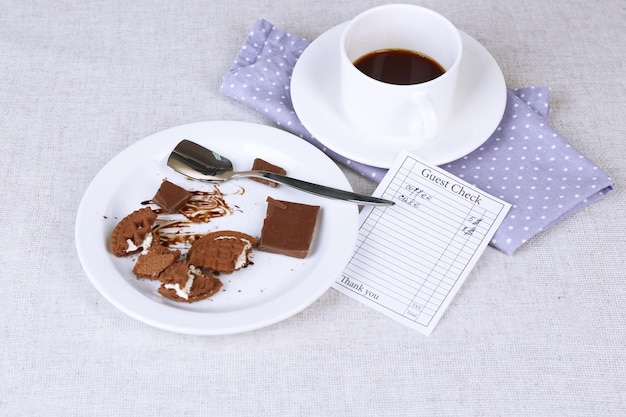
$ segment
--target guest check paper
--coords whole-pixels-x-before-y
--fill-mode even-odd
[[[405,151],[398,158],[375,191],[373,195],[395,201],[396,205],[383,207],[365,206],[360,215],[360,230],[354,255],[333,287],[400,322],[425,334],[430,334],[489,242],[510,208],[509,204],[484,192],[439,168],[428,164]]]

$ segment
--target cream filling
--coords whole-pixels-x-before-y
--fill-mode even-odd
[[[180,283],[172,284],[165,284],[163,288],[170,289],[174,289],[178,297],[188,300],[195,277],[195,275],[201,275],[202,271],[198,268],[190,264],[187,274],[188,279],[187,280],[184,287],[181,288]]]
[[[250,241],[246,239],[229,236],[220,236],[214,240],[227,239],[238,239],[246,243],[242,251],[237,257],[235,261],[235,269],[239,269],[243,267],[247,264],[248,259],[247,258],[247,252],[251,249],[252,245]]]
[[[145,237],[141,244],[138,246],[134,244],[133,240],[129,238],[126,241],[128,245],[128,247],[126,250],[127,253],[137,251],[140,247],[143,248],[142,253],[147,253],[151,245],[153,240],[153,236],[152,233],[148,233]]]

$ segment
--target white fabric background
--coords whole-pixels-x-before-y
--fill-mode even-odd
[[[509,87],[544,85],[552,87],[551,124],[588,157],[617,180],[617,192],[532,239],[511,257],[489,247],[432,335],[426,338],[332,290],[303,312],[277,325],[240,335],[217,337],[195,337],[165,332],[147,326],[119,312],[97,292],[81,269],[74,244],[74,221],[79,202],[91,179],[113,156],[141,138],[169,127],[202,120],[235,120],[268,123],[260,114],[218,93],[220,83],[254,21],[261,16],[287,31],[312,39],[368,7],[383,3],[378,1],[255,1],[40,1],[2,0],[0,18],[0,275],[2,285],[0,307],[0,416],[147,416],[164,415],[379,416],[386,415],[619,416],[626,410],[626,262],[623,251],[626,197],[620,186],[626,178],[625,69],[626,11],[620,0],[547,2],[530,0],[419,1],[443,14],[485,46],[501,65]],[[347,172],[357,191],[370,192],[375,185]]]

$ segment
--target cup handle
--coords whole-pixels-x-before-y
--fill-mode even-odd
[[[425,93],[418,93],[413,96],[411,102],[411,111],[414,116],[411,122],[410,130],[413,135],[420,138],[425,141],[433,140],[437,135],[439,130],[439,126],[437,114],[435,107],[431,99]]]

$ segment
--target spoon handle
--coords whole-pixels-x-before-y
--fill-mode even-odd
[[[255,170],[237,173],[237,176],[243,176],[263,178],[279,183],[281,183],[306,192],[329,198],[347,201],[365,205],[372,205],[387,206],[396,204],[392,201],[357,193],[338,189],[309,182],[274,173],[266,171]]]

